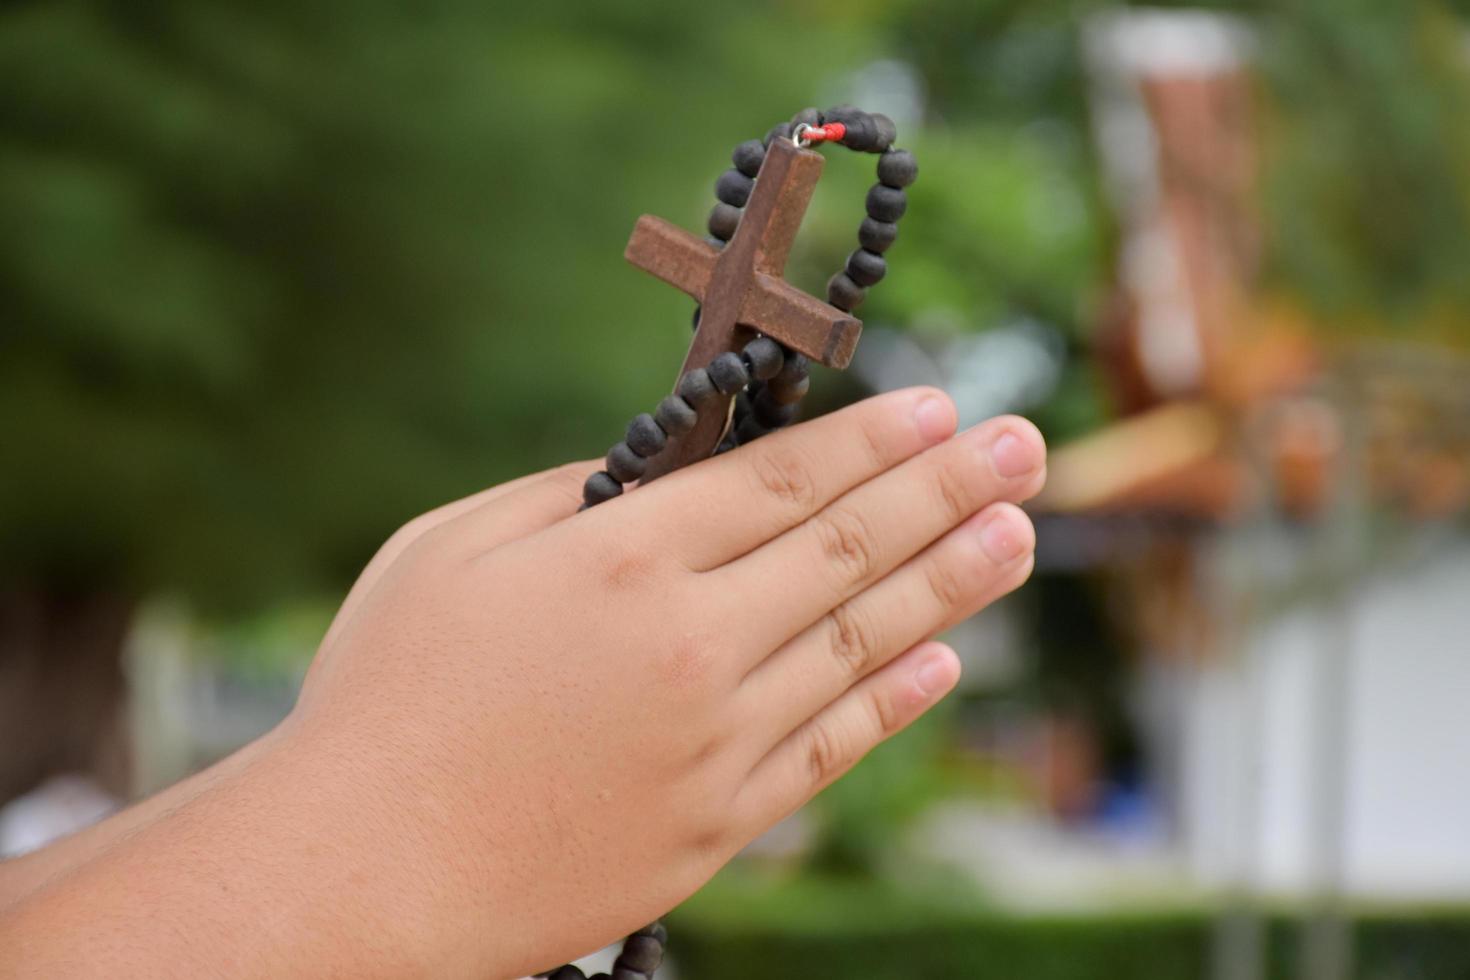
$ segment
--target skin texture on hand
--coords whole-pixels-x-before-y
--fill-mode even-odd
[[[320,647],[293,715],[252,756],[104,846],[53,864],[54,876],[0,919],[0,973],[28,976],[518,976],[580,955],[654,919],[696,890],[744,844],[791,812],[953,688],[960,668],[953,651],[928,639],[1019,585],[1032,569],[1033,529],[1017,506],[1044,482],[1044,446],[1032,425],[1001,417],[956,436],[953,405],[937,390],[914,389],[880,396],[673,474],[584,513],[575,513],[580,483],[596,464],[577,464],[493,489],[419,518],[390,539],[354,587]]]

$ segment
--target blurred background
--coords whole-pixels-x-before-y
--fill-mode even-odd
[[[809,415],[888,387],[933,382],[954,394],[966,424],[1005,410],[1035,418],[1053,447],[1050,489],[1031,509],[1040,533],[1036,579],[951,635],[967,666],[959,696],[756,845],[672,918],[672,977],[1278,978],[1470,978],[1470,3],[1309,0],[1140,7],[1086,0],[809,0],[780,4],[268,0],[11,1],[0,8],[0,805],[0,853],[18,853],[214,760],[282,718],[335,605],[376,546],[413,514],[523,472],[600,453],[671,383],[688,339],[689,300],[622,262],[627,233],[642,212],[701,229],[729,149],[806,106],[849,102],[891,115],[922,166],[889,275],[861,311],[867,330],[851,371],[815,377]],[[851,249],[873,158],[833,150],[788,275],[815,292]]]

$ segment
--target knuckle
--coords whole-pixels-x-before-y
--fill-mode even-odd
[[[818,496],[811,464],[800,451],[789,445],[783,445],[777,440],[770,440],[771,444],[753,456],[752,464],[759,489],[784,505],[804,510],[813,507]]]
[[[695,786],[691,783],[682,797],[685,806],[680,808],[686,818],[685,843],[689,856],[701,867],[724,864],[744,842],[739,838],[739,815],[735,793],[722,788],[712,789],[706,785]]]
[[[719,652],[705,636],[696,631],[688,631],[674,638],[655,658],[655,676],[665,689],[692,694],[705,690],[714,675],[717,662],[721,659]]]
[[[833,609],[828,615],[830,625],[829,642],[832,655],[851,680],[867,675],[876,663],[881,645],[880,632],[874,619],[870,616],[862,613],[851,603],[845,603]]]
[[[952,564],[940,556],[929,562],[925,570],[927,584],[941,608],[948,610],[958,607],[964,602],[969,591],[964,580]]]
[[[869,710],[877,727],[880,738],[885,738],[897,732],[902,726],[901,718],[896,710],[892,701],[879,693],[875,692],[869,696]]]
[[[829,724],[815,723],[810,726],[806,739],[806,755],[810,780],[813,786],[822,786],[841,771],[845,755],[841,737]]]
[[[658,565],[657,555],[651,550],[625,543],[602,557],[597,566],[600,583],[604,588],[617,592],[627,592],[644,585],[651,579]]]
[[[860,583],[871,576],[877,565],[877,549],[874,535],[866,517],[861,511],[844,508],[832,508],[813,518],[814,532],[819,539],[825,557],[842,571],[847,581]]]
[[[937,467],[933,485],[939,506],[951,524],[956,524],[968,517],[973,509],[973,494],[970,489],[972,484],[960,471],[961,467],[954,462],[947,462]]]
[[[711,826],[699,831],[689,839],[689,851],[694,852],[695,859],[706,864],[718,865],[723,863],[731,850],[731,833],[723,826]]]
[[[724,753],[727,747],[727,737],[718,733],[695,742],[689,756],[689,768],[701,770],[713,765],[718,758]]]
[[[857,427],[862,444],[873,466],[880,470],[887,470],[892,460],[893,452],[882,433],[883,417],[871,416],[860,421]]]

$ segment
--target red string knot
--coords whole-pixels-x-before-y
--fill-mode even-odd
[[[793,133],[793,139],[801,146],[808,146],[815,143],[824,142],[839,142],[846,136],[846,125],[840,122],[833,122],[818,126],[802,124],[797,127]]]

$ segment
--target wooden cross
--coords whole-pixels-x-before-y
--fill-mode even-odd
[[[852,358],[862,326],[859,319],[797,289],[782,278],[787,257],[823,167],[823,156],[778,136],[771,141],[735,234],[722,250],[663,219],[648,215],[639,218],[624,254],[629,262],[686,292],[702,304],[698,327],[679,374],[703,367],[722,352],[738,351],[759,332],[823,364],[843,369]],[[702,412],[696,428],[674,440],[647,464],[644,482],[712,454],[729,423],[727,413]]]

